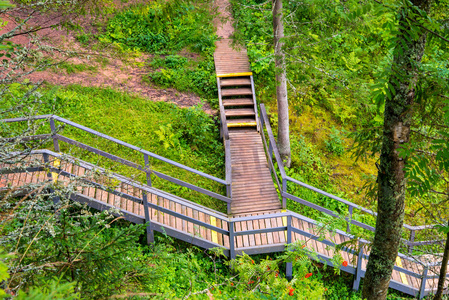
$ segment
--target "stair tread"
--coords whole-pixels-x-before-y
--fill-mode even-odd
[[[237,119],[228,119],[227,122],[227,127],[234,127],[232,128],[239,127],[253,127],[257,126],[256,120],[253,118],[239,118]]]
[[[233,89],[222,89],[221,91],[221,95],[224,96],[230,96],[247,95],[252,95],[252,90],[249,88],[237,88]]]
[[[220,84],[222,87],[233,86],[238,86],[251,85],[251,80],[248,78],[224,78],[220,80]]]
[[[225,110],[225,114],[227,117],[236,116],[254,116],[255,114],[255,112],[253,108],[240,108],[236,109],[227,109]]]
[[[223,105],[224,107],[231,106],[245,106],[254,105],[254,103],[252,99],[250,98],[239,98],[235,99],[223,99]]]

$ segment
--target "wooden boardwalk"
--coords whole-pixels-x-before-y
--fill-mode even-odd
[[[286,200],[293,201],[332,216],[334,212],[288,193],[287,183],[308,189],[348,206],[349,211],[348,226],[356,226],[360,229],[374,231],[373,227],[352,218],[353,209],[373,215],[371,211],[289,177],[285,174],[266,113],[262,104],[259,118],[257,110],[253,81],[245,51],[238,52],[229,47],[229,41],[220,41],[222,48],[217,48],[216,60],[222,133],[226,147],[226,180],[216,178],[80,125],[56,116],[40,116],[39,120],[48,119],[52,133],[29,137],[28,140],[53,139],[55,152],[48,150],[36,150],[22,162],[15,165],[0,165],[0,197],[6,193],[27,193],[43,185],[56,189],[60,186],[73,186],[70,199],[99,210],[109,210],[136,224],[147,224],[147,235],[150,242],[154,230],[203,248],[221,247],[229,258],[233,258],[244,252],[249,255],[284,251],[287,244],[297,243],[316,253],[320,261],[333,265],[331,259],[334,255],[335,246],[348,243],[338,251],[348,266],[340,266],[341,270],[354,275],[354,289],[358,289],[361,280],[364,276],[369,255],[368,241],[361,240],[347,232],[339,230],[321,235],[322,226],[314,220],[285,209]],[[435,291],[438,280],[439,267],[434,257],[412,257],[399,253],[389,287],[421,298]],[[66,137],[55,132],[55,120],[141,153],[146,164],[141,165]],[[59,141],[70,144],[146,173],[147,185],[113,173],[74,157],[59,154]],[[231,204],[229,213],[225,214],[150,186],[152,175]],[[226,185],[228,196],[220,195],[150,169],[147,157],[155,158],[197,175]],[[429,241],[416,242],[411,238],[407,243],[411,246],[427,245]],[[427,227],[403,225],[412,233]],[[234,51],[230,57],[239,61],[233,65],[231,60],[226,60],[226,51]],[[26,122],[30,120],[18,118],[2,121],[7,122]],[[277,183],[277,190],[273,182]]]
[[[316,252],[322,261],[329,260],[334,254],[334,250],[329,245],[351,241],[352,237],[344,232],[327,233],[324,240],[318,237],[320,228],[317,223],[313,220],[292,212],[280,213],[271,213],[243,214],[235,218],[230,218],[226,215],[204,207],[134,181],[120,175],[107,173],[102,169],[91,164],[45,150],[27,159],[44,162],[43,155],[48,154],[50,173],[43,170],[28,171],[19,167],[14,173],[0,175],[0,190],[9,190],[13,187],[21,187],[26,190],[28,186],[37,186],[50,180],[66,186],[75,180],[77,188],[71,196],[73,200],[100,210],[117,208],[126,219],[134,223],[145,223],[145,208],[142,202],[143,194],[147,195],[152,230],[159,231],[204,248],[219,247],[225,248],[225,254],[230,255],[231,246],[230,233],[232,227],[234,234],[233,240],[235,256],[244,252],[248,254],[258,254],[284,250],[288,239],[288,234],[291,234],[291,243],[297,242]],[[421,286],[421,275],[426,267],[418,261],[398,257],[397,263],[404,271],[394,270],[392,276],[392,286],[410,290],[410,294],[416,295]],[[367,248],[358,248],[350,246],[339,251],[343,258],[349,265],[341,269],[356,276],[362,276],[366,270],[367,258]],[[429,292],[436,289],[438,268],[429,268],[428,274],[436,278],[427,279],[424,289]],[[273,232],[250,233],[271,228]],[[286,230],[287,220],[291,221],[291,231]],[[360,258],[361,269],[357,272],[357,267]]]
[[[222,125],[229,133],[224,137],[230,141],[230,149],[232,172],[232,178],[231,189],[232,193],[231,214],[236,215],[254,214],[260,212],[277,212],[281,210],[281,204],[272,179],[259,130],[254,84],[246,50],[240,47],[236,49],[231,46],[231,40],[227,39],[217,41],[214,57],[219,95],[219,102],[222,119]]]

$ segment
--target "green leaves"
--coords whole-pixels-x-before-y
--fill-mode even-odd
[[[144,51],[155,53],[173,53],[187,47],[194,51],[199,53],[209,51],[214,48],[214,43],[216,39],[215,32],[212,22],[214,15],[209,8],[209,6],[195,1],[183,1],[171,0],[169,1],[154,1],[148,4],[141,4],[132,6],[125,10],[118,13],[112,18],[108,20],[106,31],[100,38],[105,41],[113,42],[117,42],[131,49],[135,48]]]
[[[449,225],[444,225],[446,226],[438,224],[433,227],[438,230],[438,232],[445,234],[449,234]]]

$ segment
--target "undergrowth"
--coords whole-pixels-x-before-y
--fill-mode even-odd
[[[213,59],[216,38],[213,20],[216,14],[210,1],[193,0],[189,1],[169,0],[171,1],[155,1],[145,4],[139,4],[131,6],[122,11],[117,12],[112,18],[107,21],[105,32],[99,36],[100,41],[108,44],[113,43],[121,48],[150,53],[155,55],[149,62],[151,69],[148,75],[144,77],[144,81],[164,88],[171,87],[181,91],[191,91],[207,99],[212,105],[216,106],[217,92]],[[88,40],[84,36],[81,41]]]

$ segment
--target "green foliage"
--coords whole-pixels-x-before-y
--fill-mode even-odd
[[[156,56],[150,63],[152,70],[143,80],[165,88],[173,87],[180,91],[190,91],[208,99],[212,104],[216,105],[217,91],[213,58],[216,37],[213,22],[215,14],[214,9],[208,1],[187,1],[172,0],[168,1],[153,1],[148,4],[142,4],[131,6],[119,12],[107,22],[106,33],[100,36],[100,40],[107,43],[111,42],[125,48],[159,54],[164,56]],[[185,54],[186,49],[200,54],[199,56],[189,55],[194,58],[187,58],[178,54],[180,52]]]
[[[147,79],[157,85],[165,88],[170,87],[174,87],[180,91],[192,91],[201,96],[207,97],[209,102],[217,106],[217,89],[214,64],[212,54],[208,53],[204,58],[200,57],[196,59],[190,59],[177,55],[171,55],[164,57],[157,57],[152,60],[150,65],[154,70],[148,75]]]
[[[80,294],[75,292],[75,283],[61,283],[57,280],[53,280],[41,286],[35,287],[30,287],[29,292],[20,291],[15,299],[22,300],[28,299],[39,300],[69,300],[80,299]]]
[[[119,12],[109,20],[106,28],[106,32],[99,39],[108,43],[112,42],[122,44],[130,48],[134,48],[153,53],[173,53],[187,47],[196,52],[204,52],[214,48],[215,37],[212,22],[214,16],[206,2],[196,1],[187,1],[172,0],[168,1],[153,1],[148,4],[143,4],[135,5],[123,11]]]
[[[80,34],[75,37],[77,41],[84,45],[88,45],[91,40],[94,37],[91,34],[83,33],[81,34]]]
[[[332,127],[329,136],[328,140],[325,141],[326,150],[338,156],[340,156],[344,153],[345,149],[344,140],[342,139],[341,132],[337,129],[334,127]]]
[[[89,71],[93,72],[97,71],[97,68],[93,66],[86,64],[73,64],[66,61],[60,63],[55,66],[54,67],[55,70],[60,69],[61,69],[65,70],[67,74],[71,74],[79,72]]]

